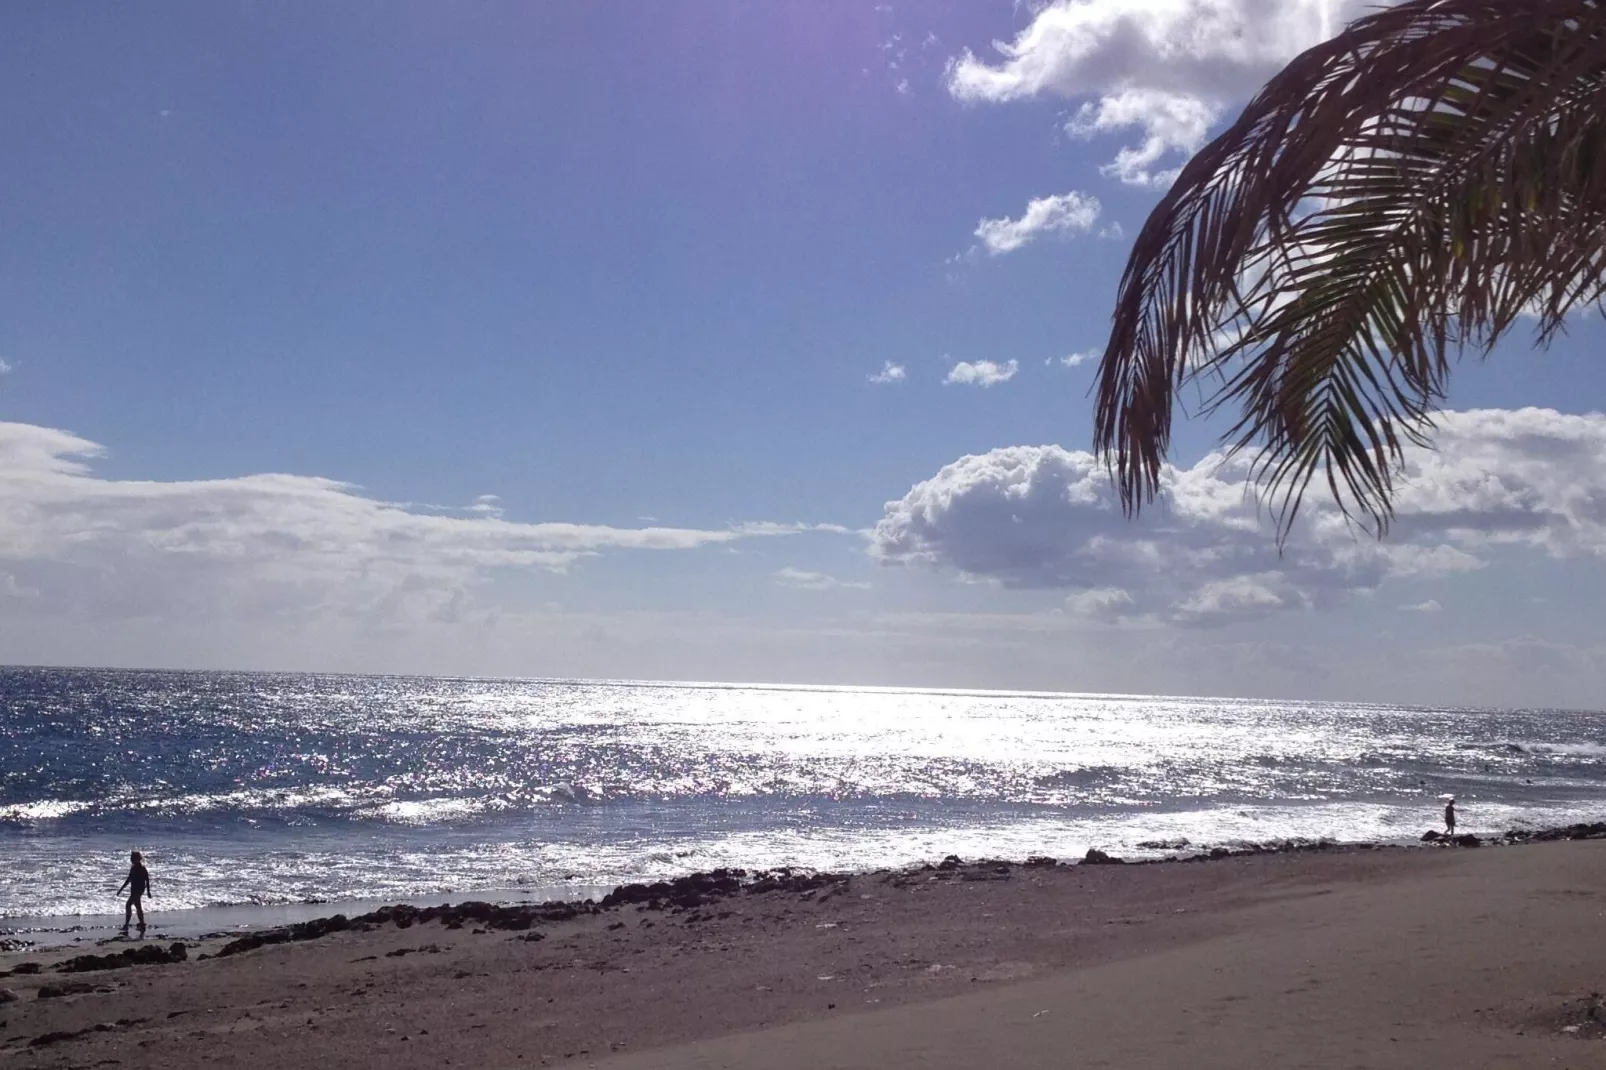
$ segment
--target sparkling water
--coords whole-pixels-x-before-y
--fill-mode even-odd
[[[1142,844],[1186,838],[1198,846],[1293,837],[1410,841],[1439,823],[1443,794],[1457,796],[1462,831],[1491,832],[1601,819],[1606,803],[1606,714],[1555,710],[1506,711],[1226,699],[755,686],[0,668],[0,918],[19,919],[114,912],[129,849],[145,851],[160,911],[247,904],[427,898],[500,890],[554,894],[726,865],[870,869],[960,854],[967,857],[1079,856],[1091,845],[1133,857],[1157,851]]]

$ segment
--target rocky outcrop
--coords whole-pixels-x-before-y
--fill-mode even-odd
[[[647,904],[667,904],[688,909],[702,905],[707,900],[730,896],[740,892],[748,875],[746,870],[721,868],[704,873],[696,873],[666,881],[627,884],[620,886],[603,898],[598,906],[604,910],[626,905]]]
[[[266,946],[317,939],[343,931],[369,931],[388,923],[404,929],[417,924],[439,922],[450,928],[460,928],[469,921],[486,930],[523,931],[538,923],[570,920],[584,914],[597,912],[598,908],[588,900],[583,903],[553,901],[539,904],[501,905],[478,901],[422,907],[405,904],[389,905],[353,918],[338,914],[331,917],[247,934],[224,945],[215,957],[226,957]]]
[[[1482,842],[1475,835],[1468,833],[1458,835],[1444,834],[1440,833],[1435,830],[1427,830],[1420,838],[1420,842],[1437,844],[1445,846],[1474,847],[1480,846]]]
[[[156,944],[150,944],[109,954],[76,956],[57,964],[54,968],[57,972],[72,973],[110,970],[142,965],[159,965],[183,962],[188,958],[187,946],[181,942],[175,942],[166,947]]]
[[[1508,831],[1500,840],[1505,843],[1512,844],[1535,842],[1551,842],[1565,840],[1579,840],[1606,839],[1606,822],[1582,823],[1563,827],[1533,831],[1521,830]]]

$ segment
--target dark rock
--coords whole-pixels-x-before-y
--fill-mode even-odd
[[[1090,848],[1082,860],[1081,864],[1090,865],[1124,864],[1124,860],[1118,857],[1113,856],[1097,848]]]
[[[67,959],[54,967],[57,972],[72,973],[117,969],[141,965],[158,965],[185,962],[188,957],[186,945],[181,942],[175,942],[165,948],[157,944],[150,944],[124,950],[118,953],[99,955],[85,955]]]
[[[1450,837],[1447,839],[1458,847],[1477,847],[1481,845],[1481,841],[1473,834],[1463,834],[1458,836]]]
[[[1028,868],[1052,868],[1058,865],[1057,859],[1047,856],[1030,856],[1024,861],[1023,865]]]
[[[1568,840],[1606,839],[1606,822],[1576,824],[1569,826],[1534,831],[1522,830],[1508,831],[1501,839],[1507,843],[1550,842]]]
[[[757,873],[745,888],[746,894],[764,894],[776,892],[809,893],[822,888],[834,887],[845,884],[848,879],[846,874],[797,872],[789,867],[783,867],[778,869]]]
[[[612,909],[623,905],[664,901],[683,908],[697,907],[706,899],[733,895],[741,891],[748,875],[745,870],[720,868],[706,873],[696,873],[666,881],[622,885],[605,896],[599,905],[601,909]]]
[[[13,990],[4,988],[0,988],[0,1004],[20,1001],[20,996]]]
[[[214,957],[225,957],[266,946],[296,941],[315,939],[352,928],[352,921],[342,914],[338,914],[328,918],[317,919],[284,927],[246,934],[220,948]],[[393,908],[380,908],[387,911]]]
[[[71,1031],[54,1031],[36,1036],[29,1041],[30,1047],[42,1047],[74,1039],[92,1031],[88,1029]]]
[[[41,963],[29,961],[16,964],[9,972],[12,975],[32,975],[41,973],[43,968]]]
[[[1174,840],[1154,840],[1141,842],[1136,845],[1139,849],[1150,850],[1182,850],[1192,846],[1190,841],[1186,838],[1181,838]]]
[[[47,984],[40,987],[36,994],[36,998],[40,1000],[51,999],[95,992],[98,986],[87,982],[62,982],[55,984]]]
[[[392,957],[397,958],[416,953],[427,953],[432,954],[441,953],[443,949],[437,945],[430,944],[417,947],[399,948],[385,953],[385,957]]]
[[[341,915],[245,935],[219,949],[218,956],[232,955],[270,945],[315,939],[340,931],[370,931],[387,923],[403,929],[437,920],[448,927],[473,921],[486,930],[525,931],[538,922],[563,921],[596,911],[595,906],[585,909],[563,901],[506,906],[476,901],[420,908],[407,904],[390,905],[351,919]]]
[[[952,870],[961,867],[963,864],[962,860],[956,855],[948,855],[939,864],[937,868],[941,870]]]
[[[1430,829],[1422,834],[1420,838],[1420,842],[1436,842],[1444,838],[1439,832]]]

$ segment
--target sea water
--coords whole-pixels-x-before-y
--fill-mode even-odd
[[[1585,711],[1440,708],[1210,698],[287,674],[8,668],[0,676],[0,928],[121,911],[115,892],[133,848],[146,853],[160,918],[286,920],[354,901],[580,896],[600,887],[726,865],[866,870],[958,855],[969,857],[1079,856],[1092,846],[1135,858],[1157,852],[1152,842],[1185,839],[1198,846],[1296,837],[1408,842],[1439,822],[1444,794],[1457,796],[1462,830],[1486,833],[1600,819],[1606,809],[1606,714]]]

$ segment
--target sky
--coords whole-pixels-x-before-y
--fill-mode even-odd
[[[1092,456],[1090,385],[1130,240],[1176,169],[1282,64],[1361,9],[1350,0],[892,0],[709,0],[680,4],[154,2],[10,5],[0,17],[0,663],[280,669],[1274,696],[1444,704],[1601,707],[1606,686],[1606,376],[1602,325],[1586,317],[1542,353],[1520,337],[1459,369],[1433,451],[1412,454],[1393,533],[1379,544],[1315,501],[1284,551],[1244,491],[1242,465],[1214,454],[1219,424],[1183,423],[1158,508],[1126,521]]]

